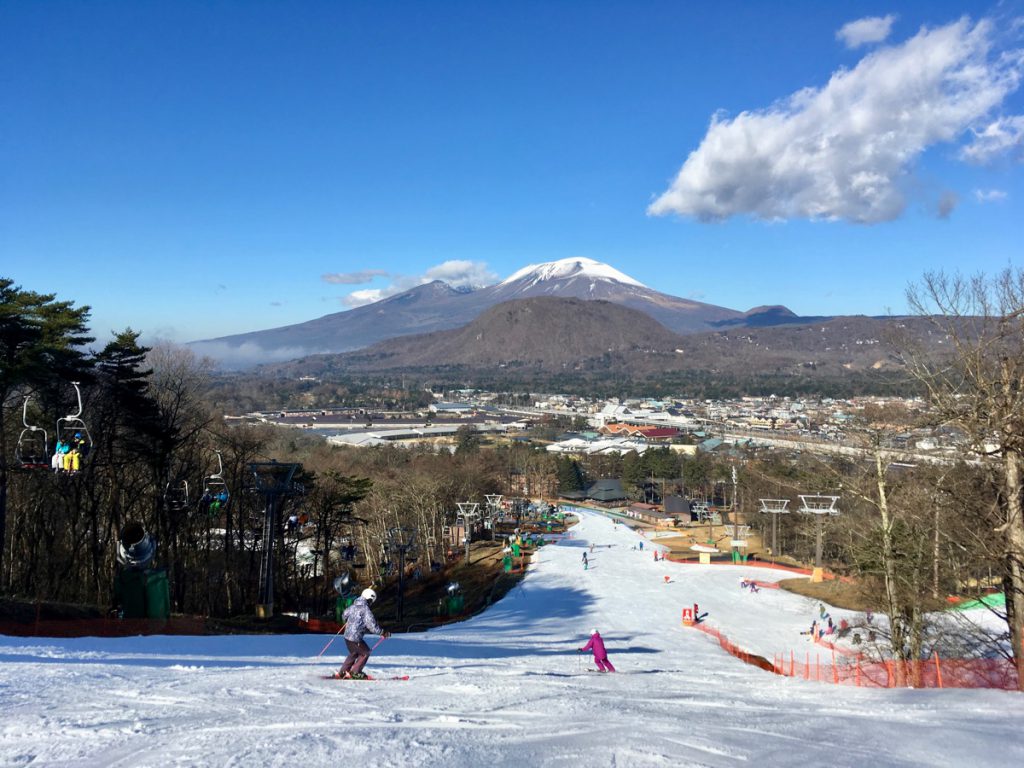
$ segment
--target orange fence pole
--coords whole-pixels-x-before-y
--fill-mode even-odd
[[[791,650],[790,669],[789,676],[795,676],[795,656],[794,651]]]
[[[809,674],[810,669],[809,658],[809,650],[805,656],[804,679],[809,680],[810,679]]]
[[[937,687],[941,689],[943,686],[940,659],[936,649],[933,653],[937,677]]]
[[[820,656],[819,652],[816,656],[816,681],[821,683],[821,671]]]
[[[861,660],[858,655],[856,662],[856,686],[861,688]]]
[[[835,684],[839,684],[838,669],[836,665],[835,650],[833,646],[832,651],[832,661],[833,681]]]

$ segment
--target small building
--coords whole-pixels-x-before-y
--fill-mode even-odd
[[[586,491],[586,498],[600,502],[612,502],[624,500],[628,497],[624,490],[620,479],[614,479],[610,478],[596,481],[589,486]]]
[[[471,413],[475,407],[468,403],[452,402],[439,402],[428,405],[431,413],[436,413],[452,415],[459,415]]]
[[[656,505],[638,502],[629,505],[625,512],[627,516],[647,524],[654,525],[674,524],[676,517],[662,510]]]
[[[704,440],[698,444],[698,448],[699,452],[705,453],[713,451],[721,447],[725,442],[720,438],[709,438]]]
[[[664,501],[664,506],[665,512],[677,520],[690,521],[696,520],[697,516],[693,512],[693,506],[690,500],[680,495],[667,495]]]
[[[637,436],[649,442],[665,442],[679,437],[679,430],[672,427],[641,427]]]

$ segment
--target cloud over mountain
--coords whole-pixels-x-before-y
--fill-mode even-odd
[[[495,282],[498,278],[487,266],[484,262],[465,260],[448,260],[426,270],[422,275],[391,275],[391,283],[383,287],[355,291],[342,298],[342,305],[352,308],[363,306],[437,280],[441,280],[454,288],[478,288]],[[366,270],[362,272],[352,274],[365,275],[374,274],[386,277],[389,273],[378,270]],[[368,282],[368,280],[361,280],[357,282]],[[343,282],[338,280],[330,282]]]
[[[995,113],[1018,87],[1024,70],[1024,51],[998,49],[993,21],[963,19],[939,28],[925,28],[901,44],[884,47],[865,56],[853,69],[836,71],[824,87],[803,89],[770,107],[741,113],[732,119],[716,114],[698,148],[692,151],[669,188],[648,207],[651,215],[674,213],[710,222],[744,214],[768,221],[801,218],[873,223],[899,218],[906,206],[908,190],[924,183],[913,183],[914,162],[931,146],[958,141],[973,131],[973,143],[961,153],[975,159],[1019,144],[1021,128],[1016,117],[1001,119]]]

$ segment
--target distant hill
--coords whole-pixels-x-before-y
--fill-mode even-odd
[[[264,371],[287,375],[309,375],[439,371],[496,372],[519,375],[576,373],[647,379],[674,372],[701,372],[743,377],[758,374],[840,379],[853,373],[868,374],[903,370],[886,343],[886,337],[897,325],[925,330],[925,321],[902,318],[839,317],[808,325],[787,325],[759,328],[739,328],[685,335],[673,332],[643,313],[608,301],[542,297],[510,301],[491,308],[462,328],[388,340],[354,353],[315,356],[286,364],[266,367]]]
[[[505,302],[487,310],[473,321],[460,329],[394,339],[342,356],[343,365],[351,369],[378,370],[393,368],[422,368],[440,364],[470,367],[527,367],[549,370],[580,366],[610,357],[627,358],[648,353],[672,354],[681,337],[641,312],[609,301],[537,297]]]
[[[365,306],[328,315],[299,324],[196,342],[191,345],[197,353],[209,355],[228,367],[245,367],[263,362],[293,359],[311,354],[342,352],[364,348],[385,339],[462,327],[492,307],[514,299],[549,297],[602,300],[642,312],[674,333],[694,333],[721,327],[759,326],[799,321],[786,307],[762,307],[747,313],[665,294],[648,287],[603,263],[577,257],[523,268],[496,285],[467,291],[454,289],[438,280]]]

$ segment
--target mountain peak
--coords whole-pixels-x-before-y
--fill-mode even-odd
[[[586,257],[573,257],[536,265],[529,265],[517,271],[499,284],[502,286],[521,281],[534,285],[543,281],[581,277],[586,279],[612,281],[639,287],[646,288],[643,284],[608,265]]]

